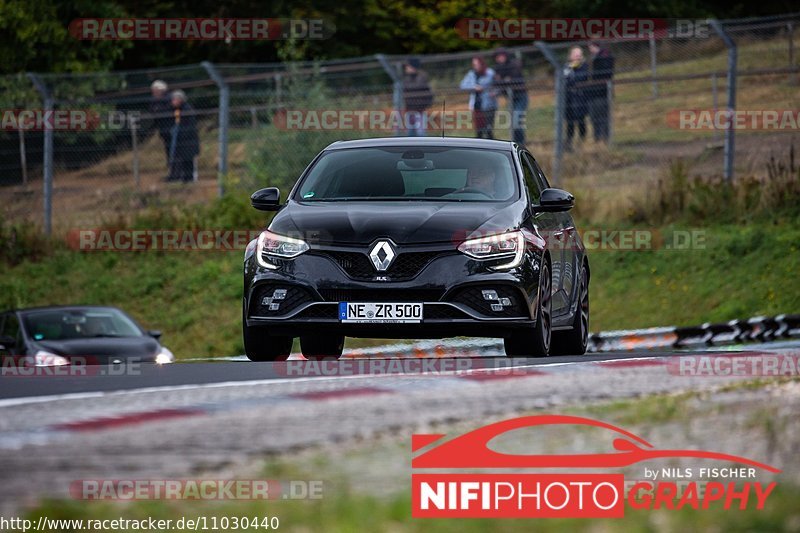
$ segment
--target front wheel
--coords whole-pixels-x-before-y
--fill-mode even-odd
[[[243,327],[243,333],[245,352],[246,356],[252,361],[262,362],[286,360],[289,356],[292,348],[293,338],[285,336],[275,336],[269,335],[268,330],[263,327],[249,327],[245,324]]]
[[[548,356],[550,348],[552,317],[551,312],[552,290],[549,264],[543,259],[539,282],[539,294],[535,327],[514,332],[503,340],[506,355],[510,357],[515,356],[523,356],[544,357]]]

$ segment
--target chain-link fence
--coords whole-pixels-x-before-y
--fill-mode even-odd
[[[5,220],[28,220],[48,230],[123,221],[143,207],[174,202],[204,202],[231,188],[249,189],[269,184],[288,188],[320,149],[336,139],[413,134],[460,136],[488,135],[525,142],[555,182],[593,200],[647,189],[677,161],[684,161],[692,173],[728,178],[763,172],[772,154],[795,139],[799,126],[781,122],[796,116],[797,81],[798,14],[778,17],[695,23],[689,31],[638,39],[524,44],[506,49],[506,63],[498,65],[494,52],[471,52],[405,57],[380,55],[336,61],[263,64],[204,64],[132,71],[82,74],[25,74],[0,78],[5,124],[0,136],[0,192]],[[6,120],[24,109],[44,118],[51,108],[62,121],[53,127],[16,128]],[[718,112],[729,108],[746,114],[743,128],[724,127]],[[487,67],[496,70],[493,80],[473,70],[474,56],[484,57]],[[152,92],[156,79],[169,85],[164,95]],[[779,128],[764,124],[777,113]],[[175,89],[185,94],[185,102],[170,96]],[[424,112],[399,115],[398,110]],[[480,95],[473,88],[483,83]]]

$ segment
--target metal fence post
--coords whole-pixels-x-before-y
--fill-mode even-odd
[[[733,114],[736,109],[737,62],[738,56],[737,47],[730,35],[726,33],[721,23],[715,19],[710,19],[709,23],[721,38],[728,49],[728,58],[727,81],[728,86],[727,103],[727,109],[731,119],[725,132],[724,153],[724,176],[726,180],[733,181],[735,149],[735,131],[732,126],[733,122]]]
[[[795,64],[794,51],[794,23],[789,21],[787,25],[788,35],[789,40],[788,43],[789,67],[794,68]],[[797,77],[796,72],[792,72],[790,76],[790,84],[797,84]]]
[[[612,80],[608,80],[606,83],[607,95],[607,136],[608,134],[607,141],[608,148],[612,146],[614,133],[614,122],[613,118],[614,108],[614,85]]]
[[[536,48],[541,51],[547,60],[554,68],[555,100],[554,133],[554,147],[553,166],[551,174],[552,181],[557,186],[560,182],[561,165],[563,153],[563,124],[565,100],[562,67],[555,54],[549,46],[544,41],[535,41]]]
[[[224,179],[228,170],[228,136],[229,114],[229,102],[230,98],[229,87],[221,75],[211,62],[205,61],[200,63],[217,86],[219,90],[219,120],[218,143],[218,193],[220,197],[224,195]]]
[[[135,184],[138,192],[141,189],[140,172],[140,165],[138,143],[138,123],[134,120],[130,120],[130,126],[132,149],[132,164]]]
[[[400,113],[403,108],[403,81],[402,77],[391,64],[387,59],[384,54],[376,54],[375,57],[387,74],[392,79],[393,85],[393,106],[395,112]],[[397,129],[396,135],[401,136],[405,134],[401,129]]]
[[[655,37],[651,34],[649,38],[649,44],[651,73],[653,78],[652,85],[653,99],[659,98],[658,97],[657,64],[656,43]]]
[[[28,184],[27,160],[24,128],[19,128],[18,131],[19,142],[20,158],[20,162],[22,177],[23,186],[27,188]]]
[[[718,111],[718,77],[716,72],[712,72],[712,95],[713,109],[715,116]],[[718,130],[714,127],[713,136],[714,143],[718,142],[719,136]]]
[[[53,131],[52,127],[44,127],[44,134],[43,157],[43,207],[44,229],[46,234],[50,235],[52,231],[52,199],[53,177]],[[51,93],[48,87],[38,75],[33,73],[26,73],[43,100],[43,107],[46,113],[52,112],[54,105],[54,101]]]

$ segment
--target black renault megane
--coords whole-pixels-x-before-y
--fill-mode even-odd
[[[256,209],[278,212],[266,230],[246,248],[244,267],[243,331],[246,354],[253,361],[283,360],[290,354],[293,338],[299,337],[303,354],[309,358],[341,356],[345,336],[383,338],[436,338],[466,336],[503,338],[507,356],[540,356],[585,353],[588,337],[589,295],[589,263],[569,211],[574,205],[573,195],[551,187],[535,158],[523,147],[510,142],[453,138],[395,138],[335,142],[322,151],[308,166],[282,204],[276,187],[255,191],[250,200]]]

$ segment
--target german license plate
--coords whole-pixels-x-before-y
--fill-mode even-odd
[[[352,323],[420,323],[423,316],[423,303],[399,303],[395,302],[387,303],[367,303],[339,302],[339,317],[341,322]]]

